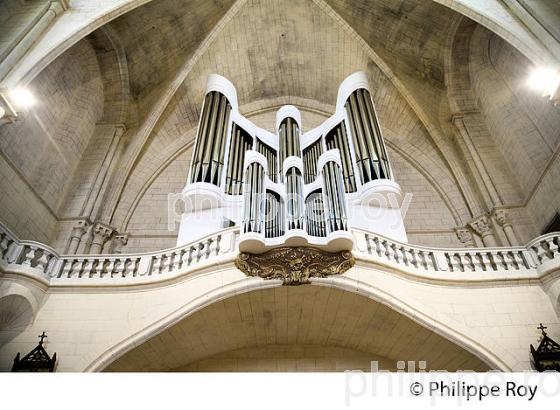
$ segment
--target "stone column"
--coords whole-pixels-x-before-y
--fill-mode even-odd
[[[513,227],[507,213],[505,209],[496,209],[493,214],[495,219],[499,226],[501,226],[506,236],[508,241],[511,246],[515,246],[519,245],[519,241],[516,235]]]
[[[470,134],[466,122],[467,116],[481,115],[477,113],[459,114],[452,116],[452,121],[458,133],[458,144],[475,179],[478,184],[478,188],[487,207],[491,208],[502,203],[500,196],[489,174]]]
[[[76,221],[76,225],[72,229],[70,236],[70,240],[65,253],[70,254],[76,254],[76,253],[81,242],[81,238],[86,232],[88,228],[91,224],[87,219]]]
[[[128,239],[128,234],[119,234],[115,236],[114,236],[113,240],[114,242],[114,246],[113,253],[118,254],[122,253],[122,248],[127,245]]]
[[[97,223],[93,229],[93,236],[92,243],[90,249],[90,254],[99,254],[102,252],[103,246],[113,233],[114,229],[109,226],[102,223]]]
[[[481,215],[469,223],[469,224],[476,233],[481,236],[484,246],[489,247],[496,247],[497,243],[495,238],[489,218],[485,215]]]
[[[463,228],[457,228],[455,229],[457,237],[464,247],[471,248],[477,247],[473,239],[472,232],[466,227]]]

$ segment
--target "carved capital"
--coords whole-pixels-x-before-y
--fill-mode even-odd
[[[93,229],[93,242],[95,243],[102,244],[113,234],[114,230],[113,228],[109,226],[102,223],[96,223]]]
[[[509,220],[509,216],[505,209],[496,209],[493,214],[495,219],[497,223],[501,226],[511,225],[511,224]]]
[[[492,231],[490,222],[487,216],[486,215],[482,215],[475,219],[469,223],[473,230],[482,237],[493,234],[492,233]]]
[[[465,244],[465,246],[474,246],[474,241],[472,233],[468,228],[459,228],[455,229],[457,237],[461,243]]]
[[[118,234],[113,237],[114,244],[114,252],[117,253],[121,253],[123,247],[127,245],[128,241],[128,234]]]
[[[355,260],[350,251],[332,253],[309,247],[284,247],[274,249],[262,254],[240,253],[235,261],[236,267],[248,276],[257,276],[266,279],[281,279],[284,285],[298,285],[310,283],[309,279],[313,277],[321,278],[344,273],[354,265]]]
[[[87,219],[77,220],[76,222],[72,229],[71,233],[71,237],[80,239],[85,233],[91,224],[91,222]]]

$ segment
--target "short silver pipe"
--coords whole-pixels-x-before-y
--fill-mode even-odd
[[[330,232],[341,230],[347,230],[347,218],[346,207],[344,199],[344,191],[341,170],[339,166],[333,161],[328,161],[323,168],[323,173],[325,193],[327,204],[327,213],[328,227]]]

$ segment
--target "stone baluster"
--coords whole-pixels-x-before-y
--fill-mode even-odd
[[[115,260],[113,259],[106,259],[102,261],[104,262],[100,262],[100,277],[106,277],[104,276],[112,277],[112,275],[114,268]]]
[[[515,246],[519,245],[519,241],[510,220],[507,212],[503,209],[496,209],[493,214],[495,219],[499,226],[501,226],[505,234],[508,241],[511,246]]]
[[[23,257],[21,261],[21,265],[25,266],[32,267],[33,260],[35,255],[34,254],[34,248],[30,246],[26,245],[25,245],[22,253]]]
[[[90,250],[90,254],[100,254],[106,241],[110,238],[114,231],[114,229],[109,226],[102,223],[97,223],[93,229],[93,238]]]
[[[45,274],[50,260],[53,256],[51,254],[44,250],[35,249],[35,254],[40,253],[40,256],[37,258],[35,267],[40,270]]]
[[[471,257],[475,273],[476,272],[483,271],[487,270],[486,269],[482,256],[479,252],[471,253]]]
[[[470,225],[477,234],[481,236],[483,242],[486,247],[496,247],[497,243],[493,232],[492,227],[488,218],[486,215],[482,215],[470,222]]]
[[[3,258],[7,255],[8,251],[14,240],[9,237],[6,233],[2,233],[1,235],[0,246],[0,257]]]
[[[151,273],[156,275],[160,273],[161,271],[162,259],[162,255],[152,256],[152,261]]]
[[[76,253],[81,242],[81,239],[86,232],[88,228],[91,224],[87,219],[83,219],[76,222],[76,223],[72,229],[70,236],[70,240],[67,246],[65,253],[68,254],[76,254]]]
[[[127,259],[124,263],[123,276],[125,277],[129,277],[129,276],[133,277],[137,276],[137,271],[139,263],[139,258],[133,259],[135,260]]]
[[[71,277],[73,269],[73,265],[75,264],[75,260],[73,259],[65,259],[63,263],[63,266],[60,273],[59,277],[63,278],[67,278]]]
[[[110,273],[110,277],[115,277],[115,276],[119,277],[123,277],[124,275],[124,262],[121,258],[117,258],[113,260],[113,265],[112,270]]]

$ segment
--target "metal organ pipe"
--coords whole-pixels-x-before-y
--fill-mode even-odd
[[[284,226],[283,205],[280,197],[278,194],[271,191],[267,191],[266,196],[265,226],[265,237],[270,238],[282,236],[284,233]]]
[[[219,186],[223,169],[225,146],[231,108],[230,103],[224,95],[216,91],[212,91],[206,95],[202,111],[201,119],[197,134],[193,163],[191,169],[191,182],[206,182]]]
[[[249,232],[262,233],[263,229],[264,215],[263,216],[264,176],[264,167],[258,163],[254,162],[246,168],[244,179],[244,187],[243,191],[244,197],[244,217],[243,226],[244,232]]]
[[[302,196],[303,194],[302,177],[300,172],[297,168],[293,167],[286,172],[286,189],[288,197],[287,206],[288,229],[304,229],[304,205]]]
[[[347,217],[346,206],[344,198],[344,192],[341,169],[339,165],[333,161],[328,161],[323,168],[323,179],[325,198],[327,205],[327,224],[329,232],[332,232],[342,230],[347,230]]]
[[[311,193],[306,199],[306,209],[307,229],[307,233],[313,236],[322,237],[326,236],[324,208],[323,203],[323,197],[321,192],[322,191],[318,190]]]
[[[277,182],[277,171],[276,154],[274,150],[266,144],[261,141],[257,138],[256,145],[257,151],[266,157],[267,161],[268,169],[268,176],[273,182]]]
[[[280,154],[279,165],[281,167],[285,159],[290,156],[294,156],[301,157],[299,130],[297,122],[292,117],[286,117],[281,123],[279,128],[280,144]]]
[[[231,139],[228,163],[226,178],[226,193],[230,195],[240,195],[242,191],[243,179],[243,168],[245,156],[245,152],[252,149],[252,137],[245,131],[236,124],[234,123],[232,128]]]
[[[327,145],[327,149],[338,149],[340,153],[342,162],[345,192],[350,193],[356,191],[356,184],[353,166],[350,153],[349,144],[345,127],[343,122],[342,122],[327,134],[326,141]]]
[[[359,172],[363,183],[378,179],[391,178],[389,164],[383,139],[370,95],[366,89],[358,89],[353,92],[346,102],[345,107],[348,115],[353,142],[357,158]]]
[[[303,156],[304,162],[305,173],[304,174],[305,178],[304,179],[306,184],[313,182],[317,176],[317,164],[319,157],[323,152],[321,141],[321,139],[319,139],[304,150]]]

